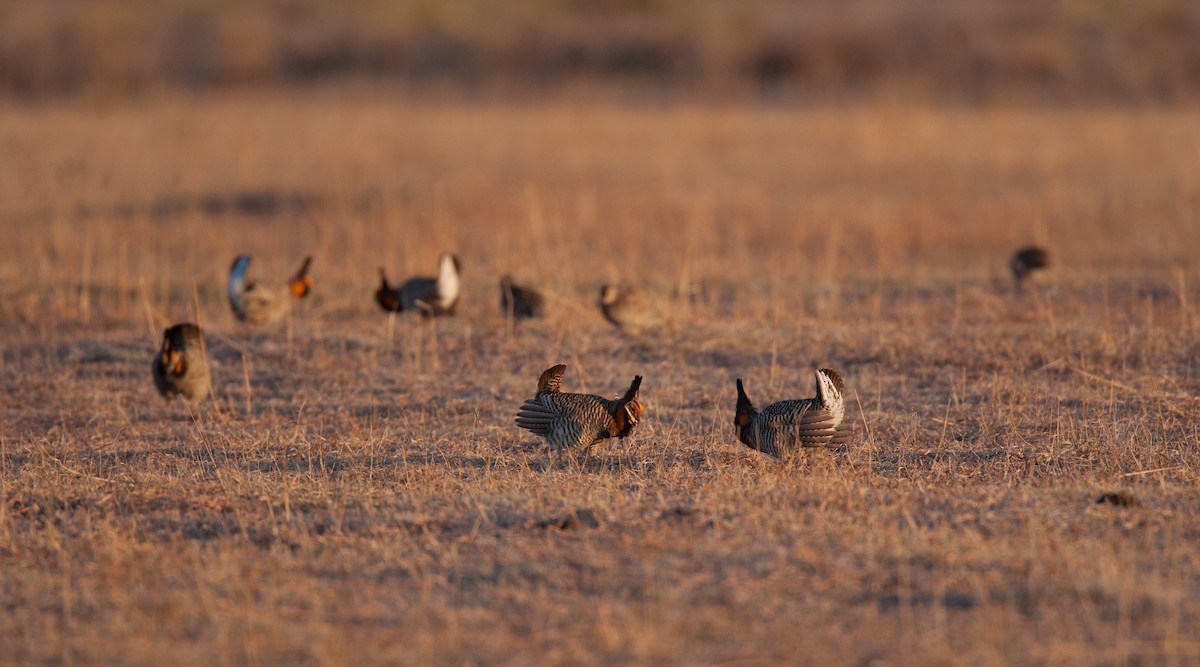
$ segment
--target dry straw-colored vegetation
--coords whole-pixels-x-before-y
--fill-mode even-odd
[[[0,629],[0,664],[540,664],[544,663],[901,664],[1194,664],[1200,662],[1199,315],[1200,120],[1193,107],[1132,108],[1196,98],[1200,12],[1194,2],[679,2],[668,0],[465,2],[14,2],[0,3]],[[756,402],[812,395],[812,369],[828,364],[847,378],[860,437],[853,447],[780,464],[736,444],[733,379],[743,377]],[[587,458],[555,459],[511,419],[545,367],[568,363],[565,390],[616,394],[638,373],[647,410],[638,433]],[[250,252],[256,277],[280,281],[311,253],[316,290],[289,322],[254,330],[235,322],[222,291],[230,262]],[[207,329],[215,396],[197,408],[162,403],[149,374],[163,327],[190,319]],[[439,252],[462,256],[466,292],[455,319],[387,318],[371,301],[379,265],[394,277],[433,273]],[[639,283],[665,308],[666,325],[640,334],[613,330],[594,304],[602,282]],[[512,328],[499,317],[497,279],[505,274],[548,291],[549,318]],[[1053,269],[1016,295],[1004,264],[1012,250],[1030,242],[1051,249]],[[1106,108],[1021,108],[1012,101],[1118,101]],[[823,101],[807,107],[742,105],[752,99]]]
[[[760,96],[789,99],[910,97],[979,102],[999,100],[1165,102],[1200,99],[1200,4],[1190,0],[754,0],[735,2],[723,0],[348,0],[337,2],[314,0],[8,0],[0,5],[0,95],[45,97],[78,94],[108,96],[178,86],[208,90],[355,78],[425,90],[450,88],[470,96],[552,90],[600,81],[641,87],[657,95]]]
[[[581,663],[1193,664],[1200,659],[1197,320],[1200,185],[1195,112],[695,107],[441,104],[359,92],[146,99],[125,105],[0,108],[2,427],[0,434],[0,662],[43,664],[484,664]],[[745,377],[756,401],[809,395],[817,365],[839,368],[851,389],[860,442],[784,465],[741,447],[733,436],[734,377]],[[569,363],[566,389],[615,394],[637,372],[648,409],[638,434],[589,458],[555,461],[511,419],[545,367]],[[230,261],[250,251],[257,276],[282,279],[304,254],[314,254],[315,292],[287,325],[250,331],[236,325],[221,290]],[[444,248],[464,258],[466,290],[458,318],[390,322],[371,300],[378,265],[396,274],[430,273]],[[163,326],[196,319],[208,330],[216,395],[197,410],[162,404],[148,371]],[[667,304],[668,325],[637,336],[611,329],[594,305],[600,283],[642,283]],[[511,330],[499,319],[497,278],[507,272],[552,294],[550,318]],[[1054,270],[1020,296],[1012,293],[1004,262],[1015,247],[1034,240],[1053,250]]]

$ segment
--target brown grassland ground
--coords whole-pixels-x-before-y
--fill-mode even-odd
[[[161,95],[121,104],[0,106],[0,388],[0,664],[364,664],[709,663],[732,664],[1196,664],[1200,659],[1199,367],[1200,115],[1191,110],[616,105],[580,102],[439,104],[358,89],[301,94]],[[846,376],[860,438],[853,447],[781,464],[738,445],[731,426],[737,376],[758,403],[812,394],[812,370],[828,364]],[[638,433],[587,458],[555,460],[511,419],[545,367],[567,362],[565,388],[613,395],[640,373],[648,409]],[[226,270],[237,253],[253,253],[255,275],[280,279],[313,253],[316,291],[288,324],[248,331],[233,320],[222,292]],[[194,411],[156,396],[148,371],[163,326],[196,319],[207,329],[216,395]],[[463,257],[466,290],[457,318],[388,320],[371,301],[379,265],[396,277],[431,272],[443,248]],[[610,328],[593,305],[600,283],[640,283],[660,295],[669,320],[660,330],[633,335]],[[504,272],[552,293],[548,320],[509,329],[498,314],[496,281]],[[1021,296],[1011,290],[1006,256],[1028,241],[1052,248],[1054,269]],[[1104,492],[1130,493],[1138,506],[1096,504]]]

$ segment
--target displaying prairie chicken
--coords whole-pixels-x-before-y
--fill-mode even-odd
[[[560,385],[566,366],[559,364],[543,372],[538,381],[537,394],[525,402],[516,416],[517,425],[545,438],[552,450],[584,448],[588,453],[597,442],[611,438],[623,438],[629,435],[637,425],[644,408],[638,399],[642,376],[635,376],[629,388],[620,399],[607,399],[592,394],[561,393]]]
[[[500,306],[502,314],[506,319],[510,318],[515,321],[542,317],[544,313],[544,296],[535,289],[513,283],[510,277],[506,275],[500,279]]]
[[[1035,271],[1047,268],[1049,264],[1049,253],[1040,247],[1032,246],[1018,250],[1010,260],[1010,268],[1013,274],[1017,290],[1021,289],[1025,280]]]
[[[838,446],[849,442],[853,436],[853,425],[845,418],[844,389],[842,378],[833,370],[821,369],[815,372],[817,395],[813,398],[781,401],[768,405],[760,412],[756,410],[746,394],[741,378],[736,380],[738,399],[734,422],[740,441],[748,447],[779,458],[789,457],[802,448]]]
[[[260,325],[280,320],[290,312],[296,302],[310,293],[313,282],[308,272],[312,261],[312,257],[306,257],[299,271],[282,285],[271,286],[246,280],[246,272],[251,260],[251,256],[243,254],[236,258],[231,268],[227,286],[229,299],[233,313],[238,320],[253,325]]]
[[[210,374],[206,354],[204,339],[201,329],[193,323],[181,323],[164,330],[161,347],[152,364],[152,374],[156,388],[170,402],[176,396],[181,396],[190,402],[197,403],[207,396],[211,388]]]
[[[387,312],[416,311],[427,317],[450,315],[454,315],[461,289],[460,275],[461,265],[459,257],[447,252],[440,256],[438,274],[436,278],[421,276],[411,278],[398,286],[389,285],[384,268],[379,269],[381,284],[375,294],[376,302]]]
[[[636,330],[654,327],[663,324],[661,309],[654,299],[636,287],[622,287],[608,284],[601,287],[599,305],[604,316],[609,322],[621,328]]]

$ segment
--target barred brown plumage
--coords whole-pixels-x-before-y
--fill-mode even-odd
[[[381,284],[375,294],[376,302],[387,312],[416,311],[427,317],[447,315],[454,315],[460,292],[460,279],[461,263],[458,257],[448,252],[443,252],[439,260],[439,272],[436,278],[421,276],[411,278],[397,286],[390,286],[383,267],[379,269]]]
[[[613,400],[590,394],[561,393],[560,385],[566,366],[559,364],[543,372],[539,379],[537,394],[525,402],[516,416],[517,425],[545,438],[552,450],[583,448],[589,453],[597,442],[611,438],[624,438],[634,430],[644,409],[638,398],[642,376],[635,376],[629,388],[621,398]]]
[[[761,412],[756,410],[746,394],[741,379],[737,379],[738,401],[734,421],[740,442],[751,448],[778,458],[789,457],[802,448],[838,446],[850,442],[853,437],[853,425],[845,416],[843,379],[832,369],[820,369],[815,373],[817,394],[815,398],[780,401],[767,406]]]
[[[152,366],[152,374],[157,390],[169,402],[178,395],[193,403],[198,402],[207,396],[212,387],[202,331],[198,326],[192,323],[180,323],[165,330],[160,351],[155,357]]]
[[[240,321],[256,325],[274,322],[284,317],[291,309],[294,303],[309,294],[313,281],[308,272],[312,260],[311,256],[305,258],[299,271],[283,285],[273,286],[258,284],[246,280],[246,272],[251,260],[251,256],[243,254],[236,258],[230,270],[227,286],[231,307],[236,318]]]

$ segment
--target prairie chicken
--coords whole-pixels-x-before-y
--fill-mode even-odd
[[[815,398],[781,401],[768,405],[759,413],[746,395],[741,379],[737,379],[738,401],[734,421],[740,441],[748,447],[779,458],[791,456],[801,448],[836,446],[849,442],[853,435],[853,425],[845,417],[844,388],[842,379],[834,370],[822,369],[815,372],[817,394]]]
[[[375,294],[376,302],[387,312],[416,311],[427,317],[446,315],[454,315],[461,288],[460,279],[461,264],[458,257],[447,252],[440,255],[438,276],[434,278],[421,276],[411,278],[398,286],[389,285],[384,268],[379,269],[381,284]]]
[[[1047,251],[1039,247],[1031,246],[1017,251],[1010,260],[1010,268],[1013,274],[1016,287],[1020,291],[1025,279],[1035,271],[1043,269],[1049,266],[1049,255]]]
[[[544,312],[544,296],[539,292],[532,288],[514,284],[509,276],[503,276],[500,282],[500,306],[502,314],[506,319],[510,318],[516,321],[542,317]]]
[[[155,357],[152,364],[152,374],[156,388],[169,402],[178,395],[193,403],[199,402],[210,393],[211,383],[202,331],[197,325],[190,323],[181,323],[164,330],[160,352]]]
[[[537,394],[525,402],[516,416],[517,425],[545,438],[552,450],[583,448],[589,453],[597,442],[610,438],[624,438],[634,430],[643,411],[638,395],[642,376],[635,376],[629,388],[620,399],[607,399],[595,395],[560,392],[560,385],[566,366],[559,364],[543,372],[539,379]]]
[[[240,321],[255,325],[265,324],[279,320],[289,313],[296,301],[308,295],[314,282],[308,272],[312,261],[312,257],[306,257],[299,271],[283,285],[269,286],[246,280],[246,272],[251,260],[250,255],[240,255],[235,260],[231,268],[227,286],[231,307],[236,318]]]
[[[636,330],[654,327],[662,324],[661,310],[654,299],[636,287],[621,287],[613,285],[604,285],[601,289],[599,303],[602,313],[607,320],[618,327]]]

